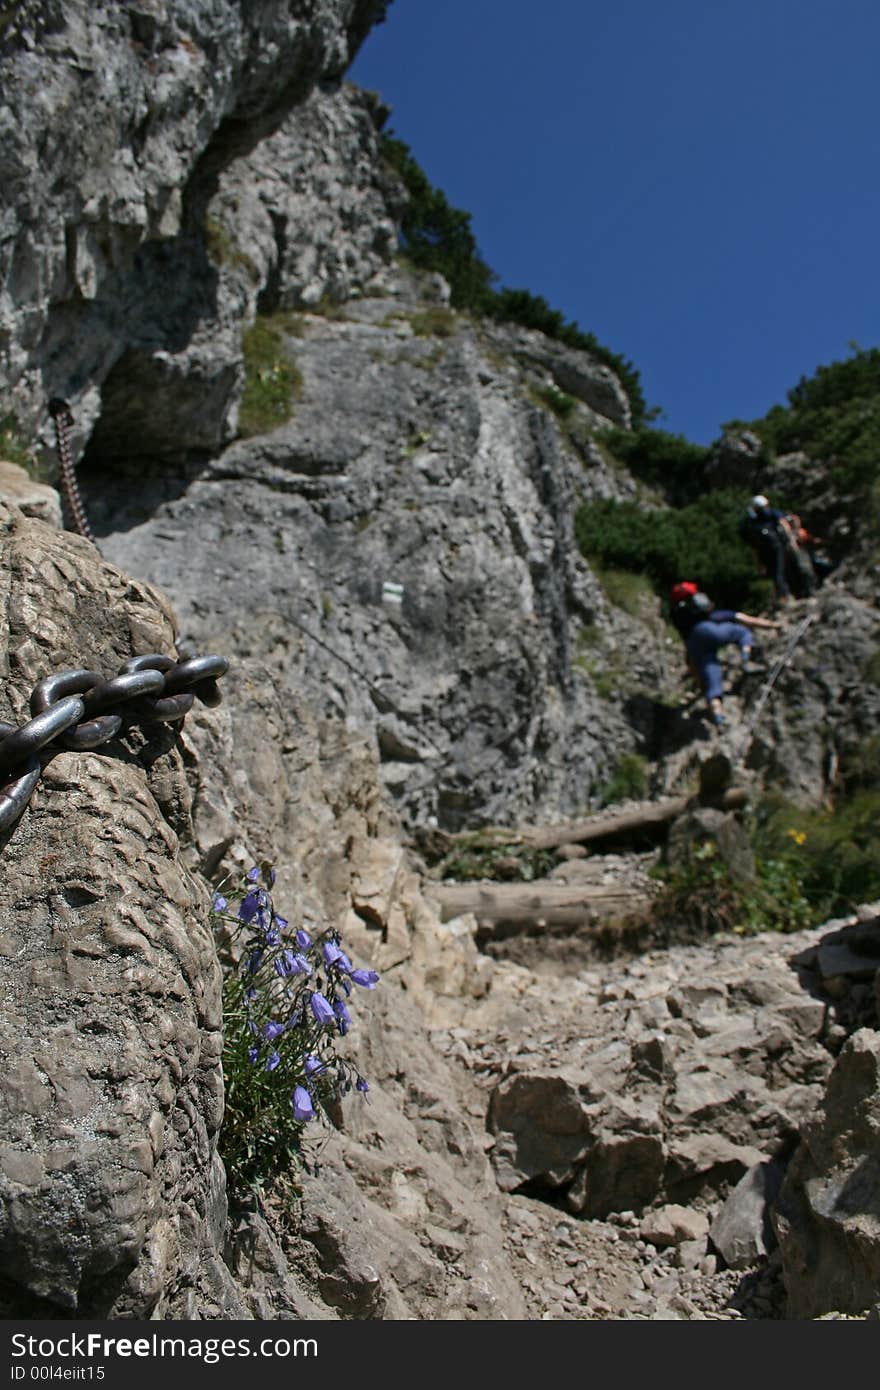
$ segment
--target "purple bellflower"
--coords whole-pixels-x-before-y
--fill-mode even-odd
[[[242,900],[238,909],[238,917],[241,922],[246,925],[250,923],[257,915],[261,908],[260,897],[260,893],[256,890],[251,890]]]
[[[352,981],[364,988],[369,989],[374,989],[380,978],[379,974],[375,970],[359,969],[352,970],[351,975]]]
[[[326,1024],[334,1022],[335,1018],[334,1010],[323,995],[318,992],[313,992],[310,998],[310,1005],[314,1016],[317,1022],[321,1024]]]
[[[291,1102],[293,1106],[294,1116],[297,1120],[305,1121],[314,1117],[315,1113],[311,1097],[307,1089],[301,1086],[297,1086],[293,1093]]]

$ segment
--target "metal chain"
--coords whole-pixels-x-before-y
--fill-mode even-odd
[[[73,424],[73,415],[67,402],[59,397],[53,397],[48,403],[48,408],[54,422],[60,471],[60,480],[68,516],[75,530],[97,547],[94,535],[89,524],[74,468],[70,446],[70,430]]]
[[[197,656],[179,660],[156,653],[128,659],[117,676],[106,679],[94,671],[78,668],[61,671],[39,681],[28,699],[32,718],[20,727],[0,721],[0,832],[5,832],[16,822],[28,804],[41,773],[40,753],[43,749],[84,751],[98,747],[118,735],[127,714],[128,722],[182,722],[196,699],[212,708],[223,701],[217,681],[228,669],[228,660],[218,655]]]

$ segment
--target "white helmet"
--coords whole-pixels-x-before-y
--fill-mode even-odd
[[[752,497],[750,505],[754,508],[759,509],[765,508],[769,506],[769,501],[767,497],[761,494]]]

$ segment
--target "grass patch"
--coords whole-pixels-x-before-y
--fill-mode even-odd
[[[631,616],[637,618],[643,615],[646,599],[653,594],[651,582],[645,575],[626,569],[605,569],[599,562],[591,561],[606,597],[611,603]]]
[[[644,758],[633,752],[620,757],[610,778],[599,790],[600,805],[604,807],[625,800],[641,800],[647,795],[649,783],[648,764]]]
[[[414,334],[421,337],[433,336],[438,337],[452,337],[457,330],[457,315],[447,307],[438,305],[430,307],[409,317]]]
[[[439,345],[435,348],[417,357],[410,357],[403,359],[416,368],[423,370],[432,370],[446,360],[446,350]]]
[[[608,699],[617,693],[622,673],[618,667],[602,661],[599,656],[582,649],[572,657],[572,669],[590,680],[596,693],[600,698]]]
[[[576,398],[566,393],[553,384],[549,384],[536,389],[534,393],[536,397],[543,405],[547,407],[562,421],[567,421],[575,410],[578,403]]]
[[[211,261],[218,267],[229,266],[243,268],[254,284],[259,283],[260,273],[255,263],[233,240],[225,226],[218,219],[208,216],[205,220],[204,230],[206,250]]]
[[[577,635],[576,644],[579,649],[596,647],[601,644],[602,638],[602,633],[597,623],[591,622],[586,624],[582,625]]]
[[[404,457],[409,458],[413,457],[419,450],[430,442],[431,436],[430,430],[415,430],[411,432],[403,449],[403,453]]]
[[[239,414],[239,436],[250,437],[273,430],[292,417],[294,402],[302,387],[302,376],[286,349],[286,338],[297,333],[295,315],[281,314],[272,316],[258,316],[253,325],[244,332],[242,341],[245,371],[245,384]]]
[[[25,443],[20,433],[20,428],[16,419],[12,414],[0,418],[0,457],[23,468],[34,481],[45,481],[42,470],[36,459],[32,448]]]

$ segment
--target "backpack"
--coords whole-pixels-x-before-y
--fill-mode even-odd
[[[687,639],[692,629],[705,615],[696,609],[693,602],[694,595],[687,594],[671,607],[670,620],[682,638]]]
[[[761,540],[771,537],[777,537],[781,534],[779,524],[775,517],[757,513],[750,508],[743,516],[738,524],[738,533],[740,537],[747,545],[754,547],[760,544]]]

